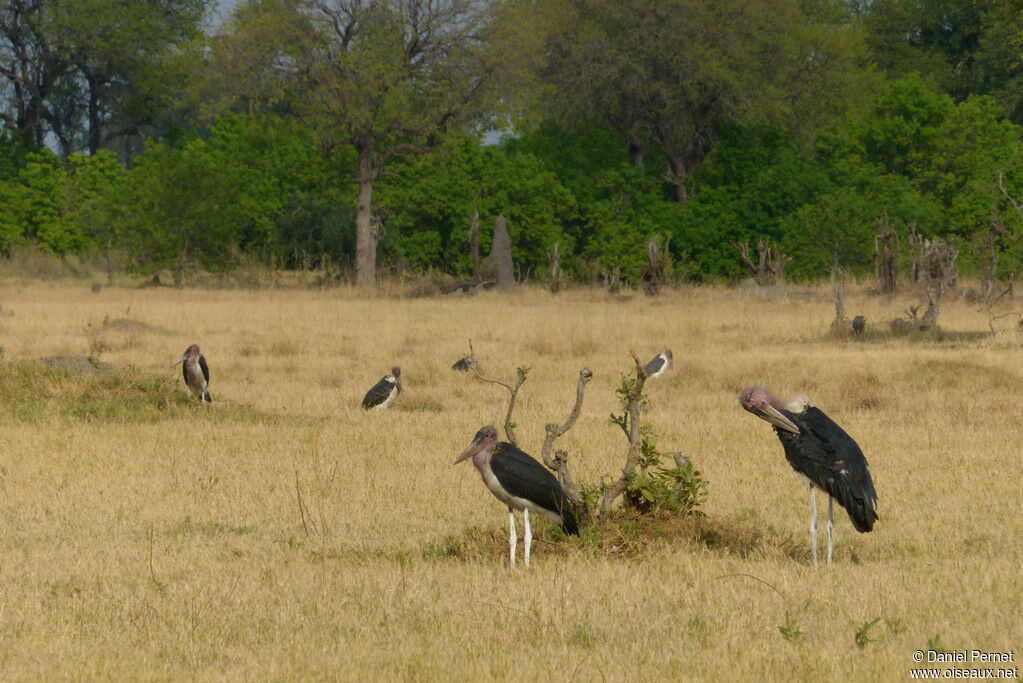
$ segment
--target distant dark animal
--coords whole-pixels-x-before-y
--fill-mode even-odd
[[[464,356],[453,364],[451,369],[455,371],[466,372],[470,370],[475,360],[470,356]]]
[[[856,334],[861,334],[864,332],[866,325],[866,319],[863,315],[859,315],[854,317],[851,324],[853,332]]]
[[[208,390],[210,374],[206,360],[201,353],[198,345],[192,344],[186,350],[182,356],[172,366],[181,363],[184,379],[190,395],[198,395],[204,404],[211,404],[212,400]]]
[[[510,443],[498,441],[498,434],[495,426],[489,425],[479,430],[470,444],[456,460],[455,464],[470,458],[480,473],[484,483],[501,502],[508,506],[510,534],[510,563],[514,568],[517,537],[513,509],[523,511],[525,533],[524,544],[524,564],[529,566],[532,535],[528,512],[533,511],[560,525],[566,534],[579,535],[579,529],[568,500],[555,476],[540,463]]]
[[[645,365],[645,372],[648,379],[658,378],[673,367],[673,360],[672,351],[669,349],[656,356]]]
[[[396,366],[391,369],[391,374],[384,377],[367,392],[362,402],[362,408],[367,409],[374,408],[383,410],[389,408],[394,402],[396,398],[401,391],[401,372],[399,367]]]
[[[877,497],[866,460],[860,448],[846,432],[804,397],[788,402],[758,386],[751,386],[742,393],[740,403],[744,409],[772,424],[783,446],[786,458],[795,471],[809,483],[811,499],[811,537],[814,566],[817,567],[817,524],[815,486],[825,491],[829,498],[827,535],[828,565],[832,559],[833,501],[837,501],[847,511],[855,529],[862,533],[871,531],[877,518]]]

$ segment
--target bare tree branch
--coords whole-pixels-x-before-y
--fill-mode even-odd
[[[624,422],[620,423],[629,438],[629,447],[625,464],[620,478],[608,488],[602,500],[600,508],[600,516],[604,518],[614,502],[626,489],[628,482],[628,473],[636,468],[642,451],[642,438],[640,420],[640,405],[642,401],[644,383],[647,377],[644,366],[634,352],[630,351],[636,370],[636,379],[629,393],[627,401],[626,412],[622,418],[628,422],[627,429]]]
[[[549,422],[545,427],[546,435],[542,450],[542,457],[545,464],[557,474],[562,487],[581,523],[585,524],[589,516],[581,489],[574,481],[568,469],[567,460],[568,455],[566,451],[558,450],[553,458],[550,454],[555,440],[571,429],[579,415],[587,383],[592,379],[592,373],[589,368],[585,367],[580,370],[575,403],[567,420],[560,426]]]
[[[518,442],[514,432],[515,425],[512,421],[512,416],[517,395],[519,390],[525,381],[530,368],[523,366],[517,367],[517,382],[514,387],[498,380],[485,377],[480,374],[477,367],[476,357],[470,338],[469,342],[471,365],[473,371],[476,377],[485,382],[495,384],[502,386],[508,390],[510,394],[509,404],[504,424],[504,430],[509,442],[518,447]]]

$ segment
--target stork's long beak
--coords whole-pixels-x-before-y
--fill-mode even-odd
[[[756,414],[778,428],[786,430],[796,434],[800,433],[798,426],[770,404],[765,403],[756,407]]]
[[[483,445],[483,438],[475,438],[469,445],[460,455],[453,464],[457,464],[473,456],[481,450]]]
[[[173,367],[187,360],[187,355],[182,355],[178,360],[173,363],[171,367]]]

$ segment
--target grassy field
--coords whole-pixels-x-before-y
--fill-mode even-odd
[[[82,282],[0,281],[3,398],[0,405],[0,670],[2,678],[234,678],[606,680],[713,679],[907,679],[914,651],[930,646],[1023,652],[1023,488],[1023,337],[1008,318],[995,336],[950,333],[987,331],[987,317],[968,304],[946,303],[939,322],[948,334],[924,339],[832,340],[827,331],[834,311],[826,289],[776,297],[708,288],[623,300],[588,290],[406,300],[360,297],[352,291],[104,289],[96,295]],[[709,483],[701,520],[666,520],[593,539],[559,542],[539,528],[530,570],[507,567],[507,515],[469,464],[451,465],[479,427],[504,420],[505,392],[449,369],[472,337],[484,374],[511,380],[519,364],[532,366],[515,412],[522,447],[538,456],[545,423],[566,418],[582,365],[594,372],[579,422],[563,439],[576,479],[590,484],[621,467],[626,443],[608,417],[632,348],[644,359],[673,348],[677,369],[649,385],[650,420],[664,448],[688,455]],[[738,393],[757,382],[788,398],[805,392],[858,440],[871,464],[881,517],[873,533],[858,535],[841,509],[836,516],[835,566],[815,571],[810,564],[807,489],[793,475],[769,426],[739,409]],[[212,408],[186,401],[179,368],[169,366],[191,342],[199,343],[211,366]],[[358,408],[363,395],[394,363],[401,366],[407,391],[391,411],[367,413]],[[902,312],[910,295],[890,301],[847,290],[846,309],[877,324]],[[87,355],[91,350],[122,373],[83,375],[30,362],[47,355]]]

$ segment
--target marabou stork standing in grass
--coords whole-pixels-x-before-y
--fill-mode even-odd
[[[795,471],[809,483],[811,508],[811,538],[814,566],[817,567],[817,519],[814,486],[819,487],[828,494],[827,560],[830,567],[832,558],[833,501],[837,500],[847,511],[855,529],[862,533],[871,531],[877,518],[877,497],[866,460],[860,448],[847,433],[804,396],[788,402],[758,386],[752,386],[743,391],[740,402],[744,409],[772,424],[783,446],[786,458]]]
[[[669,349],[656,356],[645,365],[645,372],[648,380],[659,377],[673,367],[673,358],[671,350]]]
[[[202,402],[208,404],[212,402],[208,389],[209,377],[208,365],[197,344],[191,344],[182,355],[172,366],[182,363],[183,376],[190,395],[199,395]]]
[[[398,395],[401,391],[401,383],[400,378],[401,372],[399,367],[396,366],[391,369],[391,374],[384,377],[367,392],[362,402],[362,408],[367,409],[374,408],[383,410],[389,408],[393,403]]]
[[[515,508],[523,512],[525,533],[524,542],[524,564],[529,567],[532,534],[529,519],[530,510],[560,525],[566,534],[579,535],[579,529],[568,500],[555,476],[541,464],[512,444],[498,441],[498,432],[494,426],[488,425],[479,430],[470,444],[456,460],[455,464],[470,458],[480,473],[484,483],[499,500],[508,506],[510,534],[510,563],[514,568],[517,537],[514,514]]]

